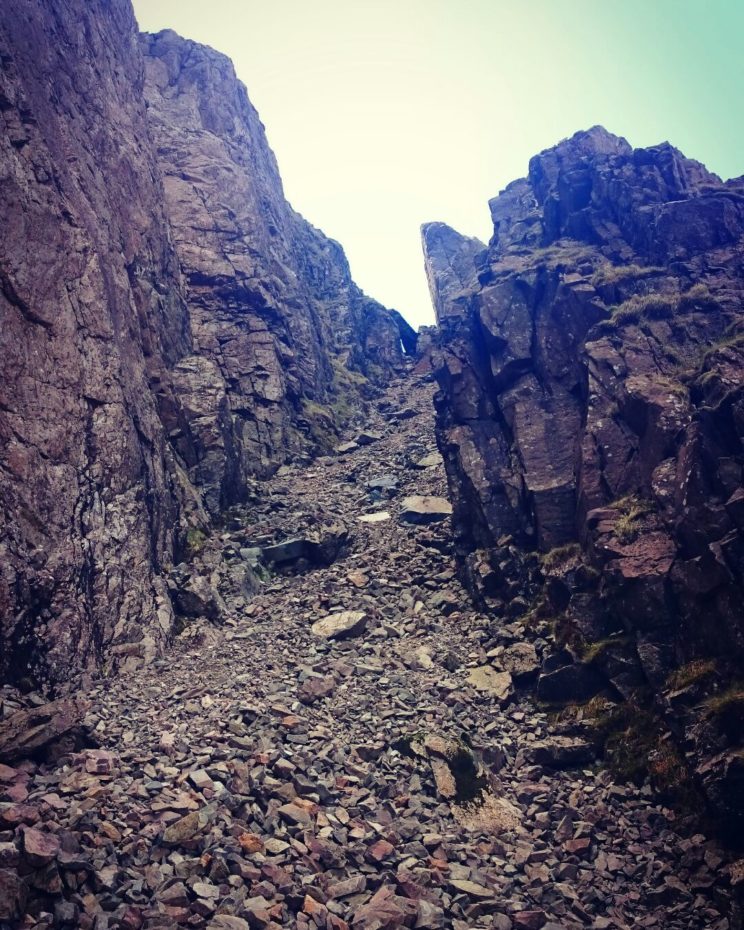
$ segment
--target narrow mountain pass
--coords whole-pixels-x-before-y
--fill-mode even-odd
[[[200,618],[186,623],[168,656],[144,669],[92,683],[86,720],[101,746],[75,753],[62,766],[0,765],[0,831],[23,825],[23,854],[34,870],[25,926],[105,928],[318,928],[364,930],[423,928],[557,930],[654,927],[669,930],[723,930],[730,926],[723,857],[712,840],[675,833],[675,816],[656,802],[648,788],[614,784],[597,763],[586,734],[561,729],[528,695],[545,646],[521,621],[478,614],[456,577],[443,467],[434,442],[431,380],[411,372],[377,400],[362,433],[338,455],[284,468],[210,540],[229,620],[220,627]],[[299,540],[310,519],[333,550],[314,564]],[[252,595],[239,580],[250,564],[264,580]],[[13,843],[0,843],[3,868],[12,866]],[[258,564],[261,549],[275,560],[269,573]]]

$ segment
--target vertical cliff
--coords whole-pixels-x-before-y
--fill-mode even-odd
[[[128,0],[86,3],[81,0],[21,0],[0,23],[0,220],[0,367],[0,680],[27,676],[54,684],[107,659],[141,661],[157,653],[172,627],[172,608],[163,576],[183,550],[187,533],[244,496],[248,478],[267,474],[293,455],[329,447],[338,427],[360,410],[365,393],[402,367],[401,339],[416,339],[401,317],[364,296],[352,281],[342,249],[295,214],[285,201],[278,172],[261,124],[226,58],[169,34],[141,38]]]
[[[168,31],[141,37],[146,63],[148,118],[165,184],[166,204],[185,278],[194,340],[194,355],[177,365],[176,376],[182,392],[201,401],[193,407],[192,427],[201,437],[206,457],[223,461],[222,471],[211,482],[212,509],[238,498],[246,475],[270,473],[291,451],[306,446],[315,428],[332,427],[349,394],[348,367],[376,382],[402,369],[401,330],[398,318],[364,295],[352,281],[343,249],[299,216],[285,199],[276,162],[258,116],[227,57]],[[192,467],[196,475],[203,469],[203,459]],[[213,399],[206,409],[202,400],[206,393]]]
[[[531,159],[528,177],[512,184],[490,203],[495,232],[488,247],[478,250],[449,230],[445,250],[440,224],[424,228],[424,250],[440,321],[438,432],[453,497],[460,554],[472,588],[499,610],[549,621],[558,633],[538,690],[546,700],[585,700],[607,683],[626,698],[649,686],[720,815],[741,817],[743,728],[730,723],[744,704],[736,685],[744,648],[742,483],[744,420],[744,184],[724,182],[667,144],[639,151],[596,126]],[[471,287],[466,273],[452,271],[470,258]]]
[[[140,652],[152,652],[169,631],[171,613],[160,571],[171,550],[177,503],[158,404],[172,399],[168,369],[191,349],[188,316],[164,212],[162,183],[149,137],[142,91],[144,74],[131,7],[123,0],[104,4],[59,0],[41,4],[21,3],[0,22],[0,120],[0,213],[3,231],[0,241],[0,411],[2,531],[0,542],[0,677],[31,671],[58,679],[136,640]]]

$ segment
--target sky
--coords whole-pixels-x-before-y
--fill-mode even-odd
[[[509,182],[526,174],[529,157],[579,130],[600,123],[638,147],[669,141],[725,178],[744,174],[744,120],[740,119],[744,85],[744,0],[209,0],[133,0],[140,27],[148,32],[168,28],[229,55],[262,119],[279,164],[288,200],[311,222],[344,246],[356,281],[371,296],[400,311],[415,325],[433,323],[420,243],[420,224],[438,219],[486,242],[492,233],[487,202]]]

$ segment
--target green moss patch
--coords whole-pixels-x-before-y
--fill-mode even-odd
[[[202,551],[208,538],[207,534],[199,528],[192,527],[187,530],[186,541],[187,558],[191,559],[201,551]]]

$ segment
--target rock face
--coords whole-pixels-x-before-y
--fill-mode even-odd
[[[70,670],[96,661],[136,638],[142,652],[151,652],[170,630],[171,610],[159,573],[172,548],[179,501],[161,419],[161,409],[178,410],[168,370],[191,349],[187,312],[163,206],[162,185],[149,138],[142,92],[143,64],[134,40],[136,25],[128,2],[113,0],[104,14],[82,2],[20,3],[0,24],[1,197],[0,288],[0,435],[2,522],[0,545],[0,678],[29,666],[38,674],[64,679]]]
[[[343,250],[293,211],[285,199],[278,169],[258,116],[228,58],[168,31],[140,38],[145,57],[148,118],[164,180],[167,206],[186,283],[195,353],[175,367],[179,388],[189,399],[190,423],[199,440],[198,459],[189,465],[195,479],[209,488],[207,503],[213,511],[239,498],[247,476],[271,472],[292,451],[306,447],[308,435],[325,408],[329,422],[349,391],[347,366],[377,382],[402,367],[401,335],[411,327],[364,295],[352,281]],[[190,451],[184,436],[174,440],[186,460]]]
[[[189,530],[202,529],[226,506],[245,497],[248,478],[267,474],[291,456],[332,446],[337,429],[358,411],[365,393],[402,366],[401,339],[411,350],[416,338],[403,319],[363,295],[352,281],[342,249],[294,213],[284,199],[275,162],[260,122],[226,58],[170,34],[139,38],[129,0],[93,6],[78,0],[21,1],[0,24],[0,119],[0,214],[4,232],[0,246],[0,497],[0,679],[27,675],[52,683],[67,680],[75,670],[110,659],[139,662],[157,653],[172,628],[173,613],[163,572],[184,553]]]
[[[719,815],[742,818],[741,728],[722,726],[719,704],[743,703],[729,687],[741,666],[744,645],[743,554],[744,315],[742,302],[744,238],[744,180],[724,182],[667,144],[635,151],[623,140],[596,126],[531,159],[528,176],[510,185],[490,203],[495,236],[481,251],[440,224],[423,227],[424,250],[441,332],[436,353],[438,439],[447,469],[460,557],[472,589],[497,608],[508,602],[513,615],[541,605],[568,630],[569,649],[548,668],[552,677],[586,651],[625,698],[642,682],[660,695],[680,745],[698,767],[698,777]],[[677,684],[693,679],[695,694],[669,699]]]

